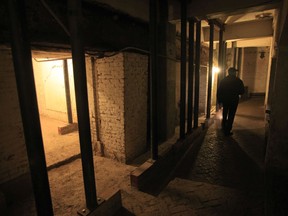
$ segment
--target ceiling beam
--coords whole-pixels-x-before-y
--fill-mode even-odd
[[[271,46],[272,37],[265,37],[263,38],[252,39],[246,40],[240,40],[236,42],[236,47],[266,47]]]
[[[241,0],[237,1],[231,0],[215,0],[211,1],[207,0],[193,0],[188,4],[187,13],[187,17],[198,17],[202,19],[208,18],[209,19],[215,19],[223,17],[223,16],[240,14],[260,11],[278,8],[281,0],[252,0],[254,1],[248,0]],[[170,20],[180,20],[180,15],[179,1],[174,0],[170,0],[170,7],[173,8],[173,11],[170,11]]]
[[[225,25],[224,40],[226,41],[235,40],[248,39],[264,37],[269,37],[273,36],[272,21],[273,23],[272,19],[268,19],[270,20],[259,20],[247,22],[236,23],[229,25]],[[204,42],[208,42],[209,40],[209,27],[204,27],[203,30]],[[214,42],[219,40],[218,35],[219,34],[215,34],[214,38]]]
[[[227,20],[226,18],[225,24],[231,24],[238,20],[239,19],[245,15],[241,14],[240,15],[230,16],[229,16]]]

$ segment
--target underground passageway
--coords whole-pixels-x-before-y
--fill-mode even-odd
[[[88,215],[87,209],[95,214],[108,204],[114,206],[105,209],[112,214],[123,208],[130,215],[222,215],[288,215],[288,193],[287,132],[288,78],[287,74],[288,0],[221,1],[151,0],[127,1],[99,0],[38,1],[12,0],[0,6],[2,18],[0,22],[3,31],[0,35],[0,102],[1,106],[0,119],[0,211],[7,215],[74,215],[78,213]],[[237,69],[237,75],[244,83],[245,91],[236,116],[232,136],[226,137],[220,129],[221,121],[218,117],[217,92],[220,83],[231,67]],[[147,184],[150,191],[143,190]]]

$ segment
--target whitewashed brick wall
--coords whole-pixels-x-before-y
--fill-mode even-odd
[[[97,85],[99,101],[100,134],[102,143],[104,148],[104,155],[122,162],[125,162],[124,129],[124,58],[123,54],[119,54],[110,58],[97,59],[96,63],[97,77]]]
[[[0,178],[0,184],[16,178],[29,171],[26,148],[25,144],[23,128],[18,99],[17,87],[16,86],[16,81],[12,59],[12,55],[10,50],[4,48],[0,48],[0,102],[1,106],[0,113]]]
[[[147,146],[147,121],[148,81],[148,57],[143,55],[136,54],[130,53],[124,53],[124,60],[125,80],[124,87],[125,91],[124,104],[125,110],[124,114],[125,120],[125,139],[126,161],[130,161],[145,151]]]
[[[148,86],[147,80],[148,58],[142,55],[130,53],[121,53],[112,57],[110,57],[96,60],[98,98],[99,102],[100,132],[101,141],[104,148],[104,155],[122,162],[127,162],[133,159],[137,156],[145,151],[146,146],[147,124],[147,94]]]

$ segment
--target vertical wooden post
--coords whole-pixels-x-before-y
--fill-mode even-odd
[[[199,96],[200,78],[200,61],[201,43],[201,21],[197,21],[196,28],[196,41],[195,66],[195,89],[194,108],[194,128],[196,128],[198,127],[199,109]]]
[[[156,81],[157,75],[157,46],[157,11],[157,1],[159,0],[150,0],[150,60],[150,72],[149,76],[150,80],[149,79],[150,89],[150,137],[151,157],[154,161],[158,159],[158,135],[157,137],[158,129],[157,131],[158,126],[157,117],[156,112],[157,114],[157,100],[156,87],[157,79]]]
[[[180,139],[183,139],[185,136],[185,115],[186,109],[185,111],[186,103],[186,47],[187,27],[187,2],[186,0],[182,0],[181,3],[181,65],[180,94]]]
[[[192,132],[192,124],[193,102],[193,91],[194,83],[193,85],[194,79],[194,36],[194,29],[195,21],[193,20],[189,20],[189,53],[188,72],[188,97],[187,124],[187,132],[190,133]]]
[[[20,105],[27,152],[35,200],[37,215],[43,215],[52,216],[53,214],[52,202],[51,197],[45,157],[40,121],[36,93],[33,71],[30,44],[28,36],[25,9],[25,1],[21,0],[10,0],[8,1],[12,41],[12,50],[13,60]]]
[[[79,136],[81,153],[82,165],[85,193],[86,203],[86,207],[90,210],[95,209],[98,205],[97,201],[95,179],[93,158],[90,127],[89,110],[88,103],[87,84],[86,71],[85,58],[82,37],[80,28],[81,4],[81,0],[68,0],[68,12],[69,24],[71,36],[72,56],[73,62],[74,80],[75,88],[76,104],[78,120]]]
[[[69,124],[73,123],[72,113],[71,102],[70,91],[69,76],[67,60],[66,58],[64,61],[63,59],[63,72],[64,76],[65,92],[66,100],[67,112],[68,122]]]
[[[206,115],[206,119],[209,119],[210,117],[211,109],[211,105],[212,83],[212,79],[213,61],[213,54],[214,36],[214,24],[211,20],[209,23],[210,27],[210,31],[209,48],[209,65],[208,78],[208,82],[207,99],[207,106]]]

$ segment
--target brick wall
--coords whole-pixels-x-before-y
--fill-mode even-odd
[[[125,162],[124,131],[124,58],[123,54],[119,54],[112,57],[100,59],[96,59],[97,82],[99,109],[100,126],[99,126],[101,141],[103,145],[104,155],[122,162]]]
[[[148,58],[142,55],[130,53],[122,53],[115,56],[96,60],[97,80],[97,93],[99,105],[99,109],[100,127],[99,126],[100,137],[103,147],[104,155],[122,162],[127,162],[133,159],[137,156],[145,151],[146,147],[147,125],[147,100],[148,82],[147,80]],[[93,125],[91,130],[95,131],[95,126]]]
[[[143,55],[136,54],[130,53],[124,53],[125,86],[124,84],[125,92],[124,101],[125,113],[124,111],[125,122],[125,139],[126,161],[130,161],[145,151],[147,146],[147,118],[148,84],[148,57]]]
[[[23,130],[22,121],[20,113],[17,90],[16,86],[16,82],[12,60],[12,55],[10,50],[0,48],[0,93],[0,102],[1,106],[0,119],[0,147],[0,184],[16,178],[28,172],[29,170]]]

